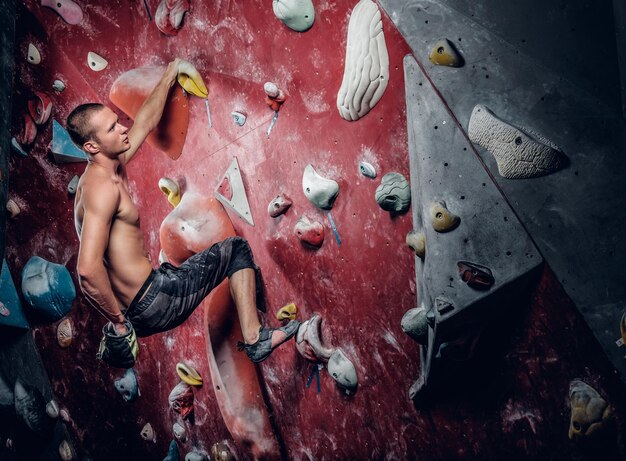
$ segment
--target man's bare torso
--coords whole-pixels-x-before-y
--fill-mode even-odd
[[[111,190],[108,186],[113,183],[120,193],[119,204],[111,222],[107,247],[105,253],[104,264],[107,270],[113,292],[118,300],[127,308],[151,272],[152,267],[145,249],[143,235],[140,228],[138,211],[129,195],[126,172],[124,167],[120,166],[116,175],[105,174],[88,165],[79,182],[76,193],[75,202],[75,225],[80,240],[82,236],[82,230],[85,213],[85,206],[83,195],[86,188],[93,188],[99,190]]]

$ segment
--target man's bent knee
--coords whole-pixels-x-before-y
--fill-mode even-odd
[[[230,261],[228,266],[227,275],[229,278],[236,272],[243,269],[249,268],[257,270],[254,262],[252,252],[246,239],[238,236],[230,237],[221,242],[225,247],[230,247]]]

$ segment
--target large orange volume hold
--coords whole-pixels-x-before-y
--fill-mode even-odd
[[[235,344],[243,339],[237,314],[226,278],[202,303],[207,334],[206,345],[214,392],[225,424],[234,439],[244,451],[252,454],[255,459],[280,459],[280,452],[278,443],[269,418],[269,412],[264,400],[256,367],[244,353],[235,352]],[[186,192],[177,207],[173,209],[163,221],[160,228],[161,247],[170,263],[179,265],[192,255],[209,247],[213,244],[236,234],[231,222],[223,207],[216,199]]]
[[[189,121],[189,108],[188,101],[181,87],[176,85],[169,95],[162,117],[155,130],[148,136],[147,140],[150,145],[162,151],[175,161],[180,157],[186,138]],[[130,70],[119,76],[112,86],[109,95],[110,100],[122,111],[134,120],[138,111],[159,81],[165,71],[165,67],[143,67]]]

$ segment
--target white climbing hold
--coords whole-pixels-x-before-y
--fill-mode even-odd
[[[245,124],[246,120],[246,115],[240,112],[234,111],[230,113],[232,114],[231,115],[235,124],[239,126],[243,126]]]
[[[339,192],[339,186],[337,182],[331,179],[324,178],[317,173],[311,164],[305,166],[302,182],[302,185],[304,193],[309,200],[317,207],[326,210],[330,210]]]
[[[367,177],[372,179],[376,178],[377,173],[374,167],[374,166],[367,162],[363,161],[359,163],[359,172],[363,175]]]
[[[40,63],[41,61],[41,55],[39,51],[36,46],[31,43],[30,42],[28,46],[27,57],[27,61],[32,64],[36,65]]]
[[[340,387],[348,391],[355,391],[358,384],[358,379],[356,370],[353,364],[340,349],[336,349],[331,356],[328,362],[328,370],[330,374]]]
[[[344,74],[341,86],[337,96],[337,107],[342,118],[349,121],[357,120],[367,114],[370,110],[381,98],[387,86],[389,78],[389,59],[382,27],[381,13],[377,5],[371,0],[361,0],[355,7],[352,12],[349,23]]]
[[[311,0],[273,0],[273,9],[275,16],[283,22],[286,26],[295,31],[299,32],[303,32],[309,29],[313,24],[315,17],[315,12],[313,4]]]
[[[64,91],[64,90],[66,87],[65,83],[62,81],[58,79],[57,79],[55,80],[54,81],[52,87],[55,91],[60,92]]]
[[[90,68],[95,71],[101,71],[105,69],[108,65],[108,61],[99,55],[93,52],[89,52],[87,60]]]

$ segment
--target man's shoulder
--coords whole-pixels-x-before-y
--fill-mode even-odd
[[[118,199],[120,194],[119,188],[116,182],[112,178],[99,174],[95,174],[86,169],[80,180],[79,187],[81,190],[82,195],[86,201],[96,200],[100,202],[109,199]]]

